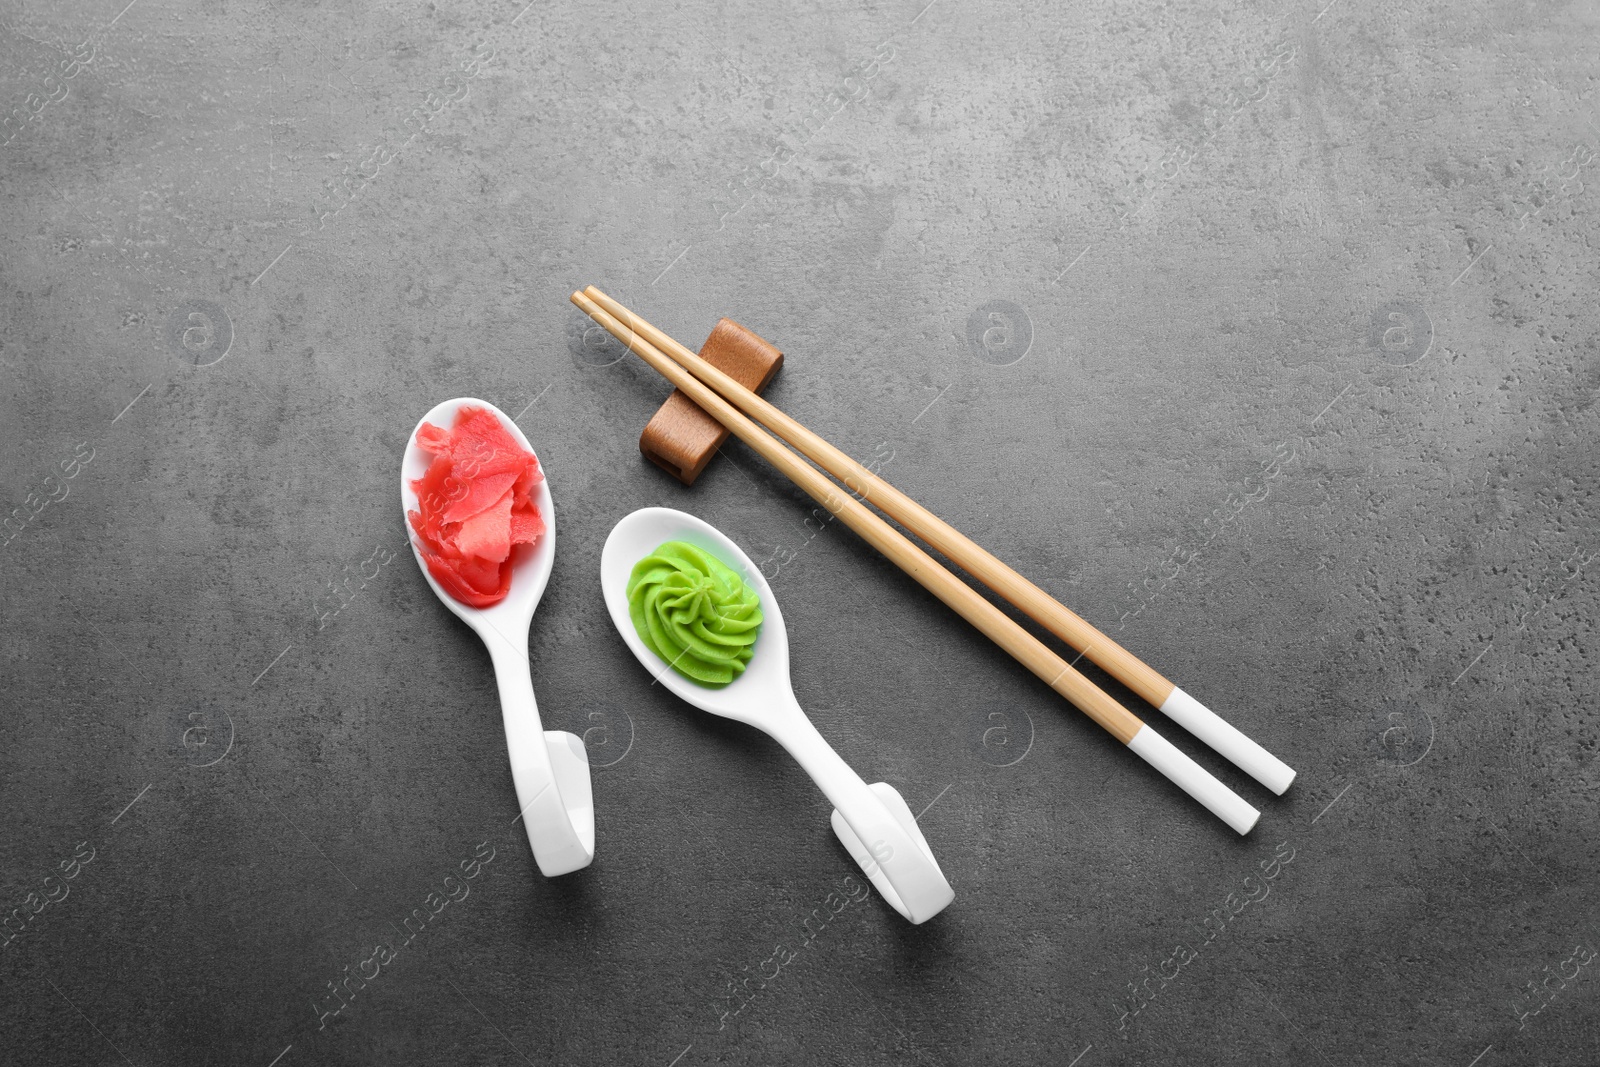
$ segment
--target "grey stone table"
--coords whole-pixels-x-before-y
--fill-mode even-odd
[[[514,0],[312,5],[225,0],[11,2],[0,6],[0,439],[4,452],[0,1061],[10,1064],[701,1063],[1568,1064],[1600,1062],[1595,635],[1597,108],[1593,5],[1185,4],[555,5]],[[1265,811],[1251,836],[1233,836],[736,444],[688,491],[638,456],[636,434],[667,388],[566,303],[592,281],[693,345],[725,314],[772,338],[790,357],[769,395],[1090,618],[1300,769],[1290,793],[1272,798],[1150,711],[1155,723]],[[798,696],[846,760],[906,796],[958,893],[943,916],[912,928],[861,887],[812,783],[765,737],[678,704],[625,653],[598,594],[599,550],[618,517],[656,503],[703,515],[761,560],[788,617]],[[477,395],[514,414],[545,459],[557,503],[560,552],[528,649],[547,726],[582,733],[592,757],[600,851],[582,874],[540,878],[519,825],[487,654],[430,594],[406,551],[396,469],[407,431],[435,401]]]

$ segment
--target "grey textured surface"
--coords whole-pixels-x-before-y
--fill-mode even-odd
[[[17,1064],[603,1063],[1504,1064],[1600,1063],[1595,755],[1596,207],[1595,5],[1309,3],[808,5],[275,4],[196,0],[0,4],[0,431],[8,521],[0,551],[4,912],[16,908],[0,952],[0,1060]],[[1263,810],[1257,832],[1237,839],[801,497],[738,445],[687,492],[638,456],[636,434],[667,388],[645,367],[600,345],[565,298],[593,281],[692,345],[724,314],[751,325],[789,354],[769,396],[1052,591],[1298,767],[1299,782],[1276,800],[1152,717]],[[850,890],[822,797],[774,744],[675,703],[626,655],[597,594],[598,554],[612,522],[650,503],[693,510],[765,561],[790,625],[799,698],[849,762],[902,790],[957,891],[955,905],[919,929]],[[488,657],[400,554],[370,578],[374,550],[404,546],[396,473],[405,433],[432,403],[477,394],[514,413],[546,461],[557,505],[560,551],[529,647],[546,726],[585,733],[594,757],[600,853],[587,872],[548,882],[534,869],[516,814]],[[337,1015],[327,984],[364,969],[378,943],[403,946]],[[445,891],[461,896],[401,943],[403,919]]]

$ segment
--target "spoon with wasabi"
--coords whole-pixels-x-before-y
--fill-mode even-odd
[[[732,541],[702,519],[673,509],[655,507],[638,510],[622,519],[610,533],[601,556],[601,584],[609,614],[628,648],[664,688],[701,710],[750,725],[770,735],[798,761],[835,808],[830,821],[837,837],[888,903],[911,923],[922,923],[945,909],[954,896],[908,806],[893,787],[881,782],[869,786],[829,745],[799,706],[790,682],[788,637],[778,602],[756,564]]]

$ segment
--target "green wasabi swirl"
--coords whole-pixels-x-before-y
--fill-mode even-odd
[[[741,675],[750,659],[763,619],[759,597],[734,571],[702,549],[680,540],[664,543],[634,566],[627,585],[630,619],[643,642],[684,677],[707,687],[723,687]]]

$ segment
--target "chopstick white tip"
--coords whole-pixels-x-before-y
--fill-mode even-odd
[[[1125,746],[1150,764],[1241,835],[1249,834],[1259,819],[1261,813],[1152,729],[1145,724]]]
[[[1175,688],[1159,709],[1165,714],[1277,795],[1283,795],[1297,775],[1294,770],[1180,688]]]

